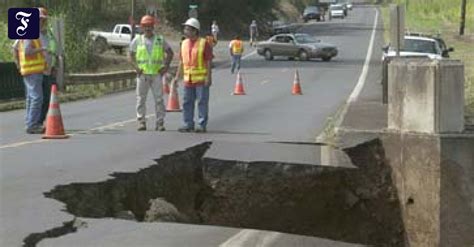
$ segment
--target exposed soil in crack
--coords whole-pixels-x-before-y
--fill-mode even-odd
[[[212,143],[206,143],[157,159],[156,164],[135,173],[114,173],[113,178],[99,183],[78,183],[58,186],[44,195],[65,203],[68,212],[79,217],[114,217],[125,218],[141,221],[165,221],[259,229],[314,236],[342,241],[379,246],[403,246],[404,232],[396,190],[391,180],[391,170],[385,163],[384,151],[379,140],[375,140],[344,150],[358,169],[334,167],[277,163],[273,162],[247,162],[202,158]]]

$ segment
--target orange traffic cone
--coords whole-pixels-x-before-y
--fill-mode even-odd
[[[62,118],[60,110],[59,103],[57,99],[57,86],[54,84],[52,85],[50,102],[46,122],[46,131],[42,138],[45,139],[64,139],[70,137],[65,134],[63,124]]]
[[[302,95],[302,90],[300,84],[300,80],[298,70],[297,71],[296,69],[295,74],[292,90],[292,94],[295,95]]]
[[[241,78],[240,70],[237,74],[237,78],[234,90],[233,95],[245,95],[244,86],[242,80],[242,76]]]
[[[170,93],[168,99],[166,110],[168,112],[181,112],[182,110],[180,109],[179,98],[177,91],[177,90],[174,84],[172,84],[170,89]]]
[[[162,81],[163,89],[163,93],[169,95],[170,93],[170,89],[169,84],[167,78],[169,78],[165,75],[164,74]]]

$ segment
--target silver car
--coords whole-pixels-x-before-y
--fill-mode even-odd
[[[301,33],[295,34],[281,34],[273,36],[269,40],[257,43],[257,52],[267,60],[271,60],[276,56],[282,56],[287,57],[290,59],[299,58],[299,60],[305,61],[314,58],[320,58],[324,61],[329,61],[338,54],[337,46],[322,42],[307,34]]]

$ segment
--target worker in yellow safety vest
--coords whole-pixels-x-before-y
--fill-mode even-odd
[[[183,132],[189,132],[194,131],[200,133],[207,132],[209,95],[209,89],[212,83],[211,63],[212,61],[212,48],[205,38],[200,38],[200,22],[195,18],[189,18],[184,24],[184,34],[186,38],[181,44],[180,55],[180,61],[176,75],[173,81],[174,86],[182,75],[183,77],[184,85],[183,108],[183,115],[184,125],[177,130]],[[197,100],[199,113],[198,120],[199,126],[195,128],[194,115],[194,109]]]
[[[146,15],[141,18],[140,25],[145,34],[137,35],[130,44],[129,51],[129,60],[137,74],[137,81],[136,92],[137,96],[136,113],[138,124],[138,131],[144,131],[147,129],[146,124],[146,99],[150,88],[154,98],[156,122],[155,130],[160,131],[166,130],[164,126],[165,110],[162,88],[162,77],[168,70],[174,54],[170,46],[166,41],[163,36],[154,33],[154,26],[157,21],[154,16]]]
[[[241,63],[241,59],[244,49],[243,43],[241,40],[239,35],[236,35],[234,39],[229,43],[229,51],[232,59],[231,68],[231,73],[233,74],[236,68],[238,72],[240,69]]]
[[[55,43],[47,22],[48,14],[46,8],[39,8],[40,18],[40,35],[38,39],[28,40],[17,40],[13,45],[13,53],[15,62],[23,78],[26,94],[26,116],[25,120],[26,126],[26,133],[31,134],[40,134],[44,132],[43,122],[45,118],[49,102],[50,84],[49,78],[54,64],[56,53]]]

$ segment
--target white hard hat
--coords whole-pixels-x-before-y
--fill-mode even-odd
[[[198,30],[200,30],[200,25],[199,21],[195,18],[190,18],[184,23],[183,24],[183,25],[190,26],[196,28]]]

